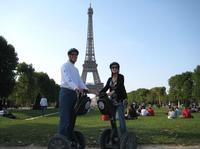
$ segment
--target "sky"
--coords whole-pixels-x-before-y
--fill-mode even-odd
[[[25,62],[32,65],[37,72],[44,72],[48,74],[50,78],[55,80],[57,84],[60,84],[60,66],[68,60],[67,51],[73,47],[79,49],[80,53],[76,65],[81,75],[85,57],[86,49],[88,17],[87,13],[90,3],[94,11],[93,16],[94,46],[96,62],[101,81],[105,84],[110,75],[109,64],[114,61],[120,63],[120,73],[124,75],[125,79],[125,85],[127,92],[141,88],[152,89],[150,88],[164,86],[169,90],[168,79],[173,76],[188,71],[193,71],[200,63],[200,0],[0,0],[0,36],[4,37],[8,43],[14,46],[20,62]],[[87,82],[91,83],[93,78],[91,73],[88,73]]]

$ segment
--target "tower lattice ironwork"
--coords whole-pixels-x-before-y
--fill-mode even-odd
[[[91,3],[90,6],[88,9],[88,23],[87,38],[86,51],[85,60],[83,66],[82,78],[91,92],[96,93],[101,89],[103,88],[103,83],[101,83],[97,68],[98,65],[96,64],[94,48],[93,28],[93,21],[92,17],[93,13],[93,9],[91,7]],[[86,82],[87,74],[92,72],[93,76],[94,83],[88,83]]]

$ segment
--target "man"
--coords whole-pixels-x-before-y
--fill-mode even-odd
[[[45,111],[46,111],[48,105],[47,98],[46,99],[43,95],[40,101],[40,104],[43,117],[45,115]]]
[[[59,133],[62,135],[66,136],[68,140],[71,140],[73,128],[72,123],[72,116],[74,111],[73,111],[77,98],[77,92],[82,93],[84,89],[85,90],[89,90],[88,89],[81,78],[78,70],[74,65],[77,60],[77,59],[79,52],[77,49],[73,48],[68,51],[68,58],[69,58],[68,62],[63,64],[61,68],[61,87],[59,97],[59,112],[60,118],[59,129]]]

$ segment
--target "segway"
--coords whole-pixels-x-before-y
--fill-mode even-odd
[[[109,98],[107,94],[105,93],[100,93],[99,98],[97,102],[98,107],[101,114],[108,115],[110,120],[111,128],[107,129],[105,129],[102,133],[100,137],[100,148],[103,149],[136,149],[137,147],[137,139],[135,134],[131,132],[127,132],[123,134],[119,133],[117,126],[116,119],[116,107],[118,106],[116,100],[113,98]]]
[[[74,130],[74,128],[76,121],[76,117],[79,115],[83,115],[87,113],[90,107],[91,101],[91,100],[87,95],[85,91],[83,95],[79,94],[77,97],[77,100],[74,109],[74,113],[72,117],[73,129],[72,140],[70,141],[64,136],[60,134],[55,134],[49,141],[48,145],[48,149],[84,149],[85,147],[85,140],[84,136],[80,131]]]

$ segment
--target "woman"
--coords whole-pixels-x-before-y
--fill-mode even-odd
[[[126,131],[126,124],[125,120],[124,111],[125,107],[124,106],[126,102],[127,104],[127,96],[124,84],[124,76],[121,74],[119,74],[119,70],[120,66],[117,62],[114,62],[110,64],[111,76],[108,80],[105,87],[99,92],[107,92],[109,89],[108,97],[109,95],[112,101],[113,99],[114,104],[116,107],[116,111],[118,114],[118,116],[120,124],[120,130],[121,134],[125,133]]]
[[[168,112],[168,119],[172,119],[176,118],[176,116],[175,112],[174,107],[171,107]]]
[[[185,107],[182,111],[182,117],[185,118],[193,118],[193,115],[192,117],[190,109],[186,106]]]

